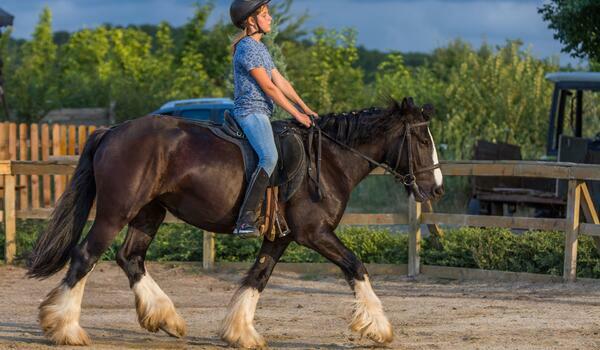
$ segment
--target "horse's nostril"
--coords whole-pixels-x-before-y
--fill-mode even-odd
[[[437,196],[442,196],[444,193],[444,189],[443,184],[442,186],[436,187],[434,190],[434,194]]]

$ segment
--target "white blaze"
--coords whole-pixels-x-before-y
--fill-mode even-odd
[[[433,164],[438,164],[439,162],[435,143],[429,128],[428,129],[429,137],[430,137],[432,145],[432,150],[433,148],[432,154]],[[441,170],[439,168],[435,168],[437,169],[434,169],[434,177],[435,183],[437,186],[441,186],[443,182],[443,178]]]

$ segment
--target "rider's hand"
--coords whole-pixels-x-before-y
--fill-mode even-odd
[[[308,128],[311,126],[311,122],[310,118],[307,114],[301,113],[297,113],[299,114],[295,116],[295,119],[303,125]]]
[[[303,109],[306,115],[312,116],[316,119],[319,118],[318,114],[310,109],[307,105],[304,109]]]

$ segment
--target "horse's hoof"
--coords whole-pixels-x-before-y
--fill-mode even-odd
[[[393,332],[392,327],[379,304],[372,305],[371,303],[358,302],[356,303],[352,321],[350,325],[351,330],[359,333],[364,337],[368,338],[377,343],[382,344],[387,344],[393,341]]]
[[[62,327],[58,329],[51,329],[45,330],[45,335],[49,338],[57,345],[84,346],[88,346],[92,343],[87,333],[76,323],[71,323]]]
[[[355,319],[350,328],[352,330],[361,334],[361,336],[365,337],[379,344],[387,344],[393,342],[393,331],[391,325],[387,319],[384,315],[377,315],[366,322],[362,322]]]
[[[164,322],[160,325],[160,329],[172,337],[179,338],[186,336],[187,329],[185,321],[175,312],[173,317],[168,320]]]
[[[223,334],[221,337],[223,341],[227,342],[230,346],[235,347],[246,349],[267,349],[267,344],[263,337],[259,333],[252,329],[243,335]]]

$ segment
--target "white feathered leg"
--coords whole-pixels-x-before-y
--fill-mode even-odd
[[[358,332],[362,335],[378,343],[384,344],[389,343],[393,340],[393,331],[391,325],[386,316],[383,310],[381,302],[372,289],[368,276],[364,275],[364,281],[355,280],[355,300],[352,320],[350,327],[353,331]]]
[[[41,328],[46,336],[58,345],[75,345],[82,346],[91,344],[88,334],[79,326],[82,299],[87,276],[79,281],[72,289],[64,281],[50,292],[39,307],[39,320]]]
[[[257,332],[253,325],[254,316],[260,293],[257,289],[245,286],[242,286],[237,290],[228,306],[227,314],[221,326],[220,335],[222,339],[232,346],[236,346],[244,348],[249,348],[253,349],[266,347],[266,343],[262,336]]]
[[[178,337],[183,337],[186,333],[186,325],[184,320],[180,317],[176,311],[173,303],[170,299],[155,282],[147,271],[142,278],[132,286],[135,297],[136,308],[140,325],[144,328],[152,332],[156,332],[161,329],[171,336]]]

